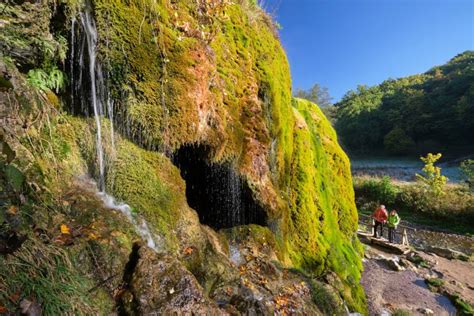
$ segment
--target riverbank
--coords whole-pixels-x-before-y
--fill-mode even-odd
[[[419,156],[403,157],[393,157],[381,155],[374,155],[370,156],[350,156],[351,164],[351,170],[354,177],[379,177],[388,176],[396,181],[412,182],[416,181],[416,173],[422,173],[423,164]],[[463,181],[460,169],[460,163],[464,160],[473,158],[473,154],[469,154],[470,151],[465,150],[456,154],[451,154],[443,155],[438,165],[442,170],[442,174],[448,177],[448,183],[459,183]]]

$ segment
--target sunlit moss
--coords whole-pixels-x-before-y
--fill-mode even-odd
[[[351,178],[348,159],[338,144],[336,135],[329,122],[317,106],[308,101],[297,99],[293,101],[295,119],[294,132],[294,147],[290,183],[290,197],[291,205],[287,220],[288,236],[286,241],[290,256],[294,264],[319,274],[329,270],[336,272],[346,285],[348,289],[341,292],[350,305],[358,310],[364,310],[364,296],[359,284],[360,274],[362,268],[360,260],[361,248],[355,234],[357,223],[357,213],[354,202],[354,193],[351,184]]]

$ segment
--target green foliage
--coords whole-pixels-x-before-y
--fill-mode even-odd
[[[65,87],[66,83],[66,77],[64,73],[56,67],[52,67],[52,68],[48,70],[40,69],[33,69],[28,72],[28,82],[33,86],[39,89],[44,91],[49,90],[55,90],[57,93]]]
[[[447,185],[444,190],[444,194],[440,196],[432,194],[427,194],[426,189],[415,183],[398,183],[392,182],[387,185],[382,185],[383,180],[375,178],[359,178],[354,178],[354,188],[356,193],[358,209],[366,214],[371,214],[380,203],[384,203],[398,210],[401,217],[416,223],[427,226],[439,227],[444,229],[448,227],[453,231],[466,234],[474,234],[473,226],[469,224],[474,220],[474,195],[466,191],[464,187],[457,185]],[[387,190],[383,189],[384,187],[392,188]]]
[[[332,106],[332,99],[333,99],[330,95],[327,87],[322,87],[317,83],[307,90],[297,89],[295,93],[295,97],[305,99],[314,103],[318,105],[322,109],[327,108]]]
[[[364,196],[373,201],[375,201],[379,204],[382,203],[388,205],[394,205],[400,191],[398,187],[392,184],[390,177],[386,176],[380,179],[375,178],[363,179],[355,179],[354,182],[357,189],[357,193]]]
[[[42,314],[51,316],[65,314],[87,315],[96,314],[98,310],[100,298],[87,291],[94,286],[94,282],[86,277],[73,265],[71,255],[66,251],[58,247],[45,245],[33,236],[31,236],[14,256],[0,256],[0,302],[4,303],[9,310],[15,310],[18,302],[11,299],[15,294],[41,304]]]
[[[68,42],[66,38],[60,35],[51,36],[50,29],[51,11],[46,7],[51,4],[51,7],[58,5],[55,1],[45,1],[33,3],[26,3],[11,1],[0,4],[0,12],[1,18],[4,22],[0,34],[0,51],[3,55],[11,57],[16,63],[22,65],[25,69],[38,68],[47,68],[52,65],[56,65],[65,61],[68,48]]]
[[[470,190],[474,192],[474,161],[473,159],[469,159],[462,162],[461,161],[460,169],[465,182],[468,184]]]
[[[444,194],[443,189],[448,179],[445,176],[441,175],[441,168],[434,166],[434,163],[442,157],[441,153],[436,154],[428,153],[426,157],[419,157],[425,164],[422,170],[425,174],[423,175],[416,174],[417,179],[421,181],[429,190],[433,194],[437,197]]]
[[[399,155],[402,154],[406,154],[413,150],[415,144],[412,138],[407,135],[403,129],[399,128],[395,128],[385,135],[384,140],[384,145],[385,151],[391,154]]]
[[[474,115],[474,51],[467,51],[458,55],[442,66],[436,67],[425,73],[398,79],[389,79],[376,86],[370,87],[361,85],[354,91],[350,91],[336,104],[337,112],[336,128],[344,145],[353,152],[361,152],[380,151],[385,147],[390,154],[393,143],[391,140],[388,146],[384,144],[384,140],[398,135],[389,135],[395,129],[403,129],[404,135],[397,131],[403,143],[402,149],[397,148],[393,153],[398,154],[412,148],[418,152],[424,152],[438,150],[441,144],[448,149],[457,147],[472,146],[474,141],[470,135],[474,134],[474,123],[472,119]],[[412,144],[413,139],[416,143]]]

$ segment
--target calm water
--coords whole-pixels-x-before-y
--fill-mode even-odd
[[[351,158],[351,167],[353,175],[360,176],[389,176],[394,179],[402,181],[414,181],[416,173],[422,173],[423,164],[419,159],[411,158],[382,158],[370,157],[368,158]],[[461,175],[459,169],[459,163],[453,163],[445,162],[437,164],[441,169],[442,174],[448,177],[449,181],[455,183],[461,181]]]

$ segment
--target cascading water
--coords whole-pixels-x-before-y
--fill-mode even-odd
[[[124,214],[134,226],[137,232],[146,242],[148,247],[157,250],[157,246],[145,220],[133,213],[131,207],[127,204],[118,202],[111,196],[105,192],[106,168],[105,152],[103,145],[101,118],[106,114],[110,121],[110,140],[113,156],[115,152],[114,130],[113,121],[113,101],[105,83],[103,72],[100,64],[97,59],[97,51],[98,35],[90,4],[79,14],[79,21],[73,19],[71,25],[71,59],[70,63],[71,85],[72,99],[71,97],[72,112],[88,115],[91,107],[96,126],[96,151],[98,170],[97,174],[98,180],[98,195],[101,199],[106,207],[117,210]],[[81,26],[77,31],[80,36],[76,36],[76,26]],[[105,112],[104,103],[107,108]]]
[[[87,9],[80,13],[80,19],[86,37],[89,60],[90,89],[90,93],[96,126],[96,147],[99,170],[99,175],[98,183],[100,192],[105,190],[105,176],[104,153],[102,142],[101,122],[100,118],[103,113],[101,103],[100,95],[97,89],[97,83],[104,84],[96,78],[102,79],[102,76],[96,76],[96,72],[99,73],[100,67],[98,64],[96,68],[97,31],[95,25],[94,19],[92,18],[90,10],[86,8]]]
[[[235,167],[228,163],[208,163],[209,148],[202,145],[187,145],[182,147],[174,154],[173,161],[181,171],[181,175],[186,182],[186,195],[189,206],[197,211],[201,222],[214,228],[219,229],[251,224],[266,225],[267,218],[265,211],[259,203],[254,199],[252,191],[247,182],[235,171]]]

